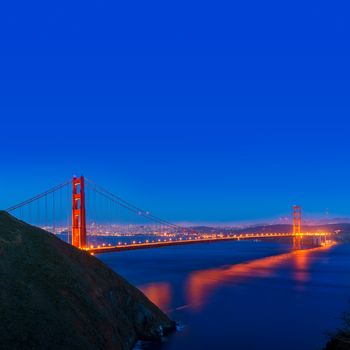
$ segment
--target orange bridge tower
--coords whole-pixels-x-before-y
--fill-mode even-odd
[[[294,205],[293,208],[293,248],[296,249],[301,249],[302,234],[301,231],[301,207],[297,205]]]
[[[73,177],[72,184],[72,245],[78,248],[86,248],[86,219],[85,200],[84,177],[82,176],[78,178]]]

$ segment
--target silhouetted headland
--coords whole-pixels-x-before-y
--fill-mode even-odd
[[[333,334],[331,338],[328,342],[324,350],[346,350],[350,349],[350,314],[346,313],[343,318],[343,327],[336,332],[337,333]]]
[[[0,279],[1,283],[0,302],[0,336],[2,349],[118,349],[126,350],[131,349],[137,340],[159,340],[163,334],[174,329],[175,324],[141,292],[94,257],[69,245],[47,232],[18,220],[5,212],[0,211]]]

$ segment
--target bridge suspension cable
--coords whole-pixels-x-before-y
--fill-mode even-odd
[[[72,180],[68,180],[41,193],[6,209],[6,211],[10,213],[19,219],[24,221],[32,225],[40,227],[55,234],[60,234],[63,240],[70,242],[71,232],[71,190],[70,192]]]
[[[148,211],[142,209],[134,205],[118,196],[117,196],[86,178],[85,179],[87,185],[94,191],[115,203],[124,208],[138,215],[141,215],[149,220],[165,226],[180,229],[184,228],[178,225],[162,219],[152,214]]]
[[[194,230],[172,223],[157,216],[148,211],[143,209],[116,195],[82,176],[65,182],[6,209],[10,213],[22,220],[58,235],[64,240],[80,248],[84,248],[88,246],[103,244],[126,244],[127,239],[136,240],[164,239],[171,236],[179,235],[198,234]]]
[[[12,212],[31,203],[49,195],[71,184],[72,180],[69,180],[65,182],[50,189],[31,198],[5,209],[8,212]]]

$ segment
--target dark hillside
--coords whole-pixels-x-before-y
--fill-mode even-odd
[[[174,327],[173,322],[138,290],[112,271],[96,258],[63,242],[51,234],[16,219],[5,212],[0,211],[0,349],[131,349],[137,339],[159,339],[161,327],[166,333]]]
[[[324,350],[346,350],[350,349],[350,313],[345,313],[343,317],[343,327],[340,329],[334,334],[333,334],[331,338],[327,344]]]

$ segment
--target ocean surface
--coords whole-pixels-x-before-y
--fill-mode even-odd
[[[289,244],[247,241],[239,241],[174,247],[103,254],[97,256],[109,266],[139,288],[157,305],[180,324],[179,330],[159,344],[149,343],[138,343],[138,349],[162,350],[225,349],[250,350],[260,349],[277,350],[305,350],[322,349],[328,338],[327,333],[333,331],[341,325],[341,316],[344,311],[350,311],[350,244],[345,244],[300,251],[291,251]]]

